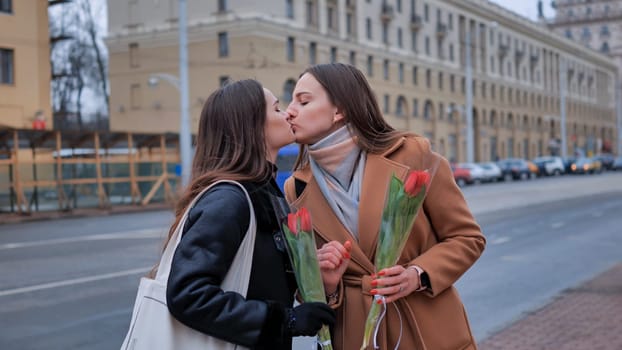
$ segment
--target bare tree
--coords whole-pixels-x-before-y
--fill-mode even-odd
[[[55,125],[59,128],[76,128],[81,129],[86,125],[97,127],[98,123],[85,123],[90,118],[84,115],[85,102],[84,97],[85,91],[90,91],[89,105],[94,105],[106,115],[108,114],[109,96],[107,80],[107,57],[101,37],[101,26],[97,19],[102,17],[103,6],[101,1],[96,2],[92,5],[90,0],[74,0],[73,2],[57,5],[50,12],[51,57],[52,71],[52,94],[55,119]]]

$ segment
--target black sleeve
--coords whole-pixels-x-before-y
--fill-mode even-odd
[[[181,240],[174,255],[167,288],[167,304],[172,315],[185,325],[226,341],[250,347],[268,339],[282,338],[285,313],[283,307],[270,302],[255,300],[247,300],[241,295],[234,292],[223,292],[219,287],[231,264],[248,228],[250,217],[250,209],[245,195],[239,187],[228,184],[217,185],[205,194],[190,212]]]

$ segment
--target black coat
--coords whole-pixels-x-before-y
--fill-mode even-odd
[[[270,196],[283,199],[283,195],[273,180],[263,183],[242,183],[251,198],[257,222],[257,231],[249,287],[246,299],[236,292],[222,292],[219,286],[228,270],[248,228],[250,215],[247,199],[239,187],[231,184],[218,184],[204,194],[190,212],[182,234],[182,238],[173,259],[167,290],[167,302],[171,314],[188,326],[215,337],[253,349],[291,349],[291,338],[286,331],[285,308],[292,307],[296,284],[284,246]]]

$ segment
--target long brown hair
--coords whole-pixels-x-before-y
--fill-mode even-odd
[[[185,211],[194,198],[205,188],[214,182],[223,179],[259,182],[269,179],[272,175],[272,168],[267,159],[264,128],[266,121],[266,103],[264,91],[262,85],[256,80],[247,79],[229,83],[212,93],[206,101],[201,113],[191,175],[190,185],[186,188],[176,206],[175,215],[175,220],[169,231],[166,243],[170,240]],[[157,266],[152,273],[156,272]]]
[[[381,153],[390,147],[401,137],[410,133],[397,131],[386,122],[378,105],[376,97],[363,73],[354,66],[342,63],[317,64],[306,69],[301,75],[309,73],[322,85],[332,103],[344,114],[346,122],[348,122],[352,132],[356,137],[358,146],[367,153]],[[299,154],[294,167],[296,169],[301,169],[308,163],[307,146],[301,144]]]

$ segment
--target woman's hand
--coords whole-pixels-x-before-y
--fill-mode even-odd
[[[380,295],[386,297],[385,303],[390,303],[408,295],[420,288],[420,282],[419,273],[413,268],[405,268],[399,264],[382,270],[372,277],[376,278],[371,283],[373,289],[369,292],[373,295]]]
[[[319,249],[317,251],[317,255],[324,285],[326,294],[332,294],[338,289],[339,282],[347,267],[350,259],[350,252],[352,244],[348,239],[343,245],[337,241],[332,241],[325,244]]]

